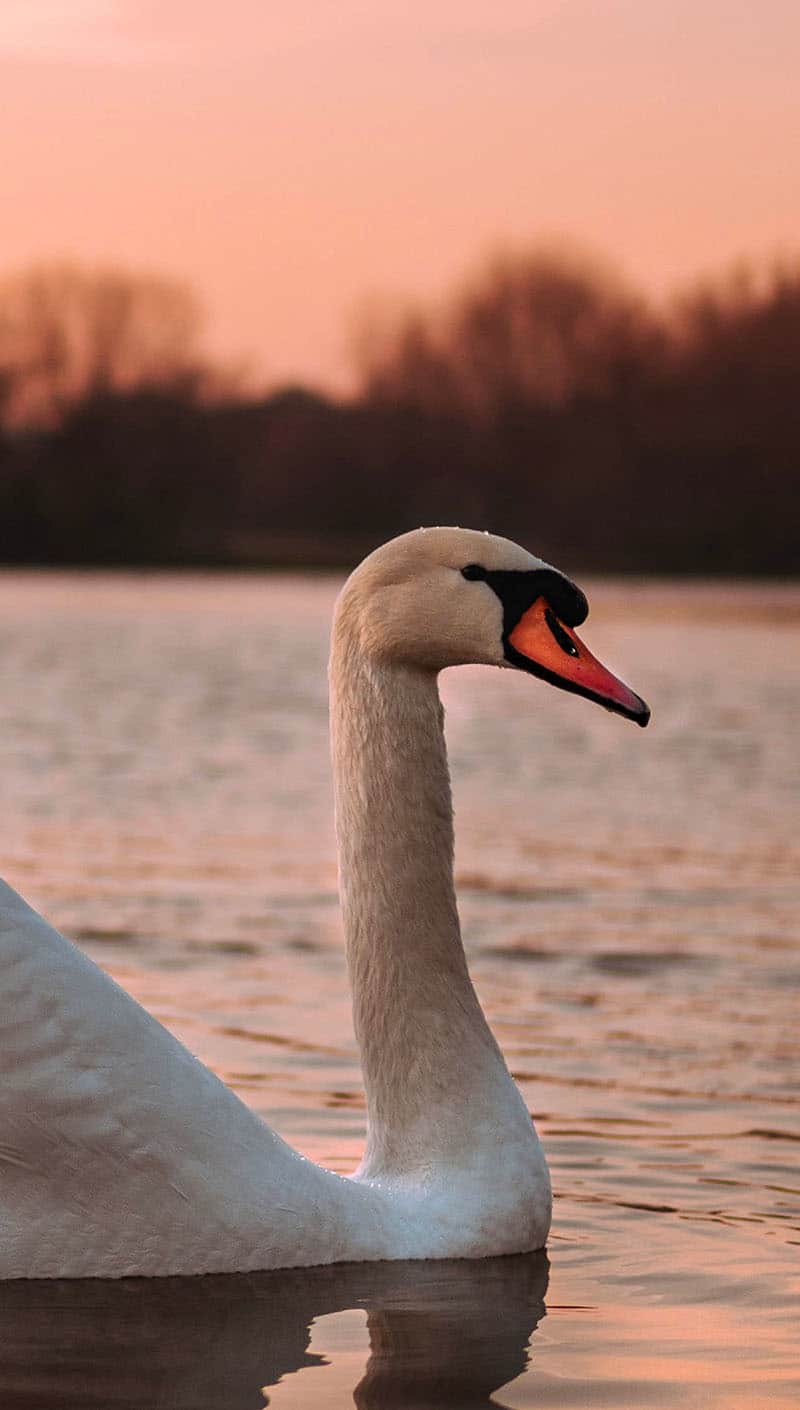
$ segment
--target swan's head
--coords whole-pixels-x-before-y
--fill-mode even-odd
[[[651,715],[645,702],[594,658],[573,630],[588,616],[585,594],[566,576],[508,539],[472,530],[439,527],[415,530],[386,543],[362,561],[343,589],[337,609],[337,629],[356,639],[362,654],[376,661],[393,662],[435,672],[452,665],[476,663],[521,669],[570,692],[582,695],[644,726]]]

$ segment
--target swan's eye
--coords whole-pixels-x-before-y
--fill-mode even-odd
[[[461,569],[462,576],[468,580],[485,580],[486,576],[486,571],[481,564],[472,563]]]
[[[570,656],[578,657],[579,653],[572,640],[550,608],[546,607],[544,616],[548,626],[554,638],[560,647]]]

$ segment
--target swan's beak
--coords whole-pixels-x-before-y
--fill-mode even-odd
[[[507,638],[507,655],[510,662],[565,690],[582,695],[632,720],[643,727],[649,723],[650,711],[646,703],[592,655],[573,630],[557,617],[544,597],[539,597],[523,614]]]

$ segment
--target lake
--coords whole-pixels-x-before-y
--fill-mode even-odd
[[[464,667],[442,677],[456,809],[457,875],[466,949],[477,990],[543,1139],[554,1181],[554,1223],[547,1254],[476,1262],[361,1266],[163,1282],[7,1284],[0,1291],[0,1395],[8,1407],[185,1407],[197,1410],[468,1407],[726,1410],[796,1407],[800,1400],[800,957],[800,586],[589,581],[588,645],[651,703],[654,721],[647,731],[521,674]],[[1,874],[130,990],[293,1144],[338,1172],[357,1165],[365,1119],[337,906],[325,671],[334,577],[35,573],[0,574]]]

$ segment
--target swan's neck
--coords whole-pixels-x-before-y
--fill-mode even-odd
[[[334,639],[331,667],[332,728],[341,896],[354,1005],[355,1030],[361,1049],[368,1108],[368,1142],[362,1173],[372,1176],[416,1170],[427,1162],[449,1163],[474,1146],[484,1118],[494,1130],[505,1115],[520,1116],[521,1103],[482,1012],[467,971],[454,892],[452,806],[441,708],[435,675],[397,665],[378,665],[366,659],[341,625]]]

